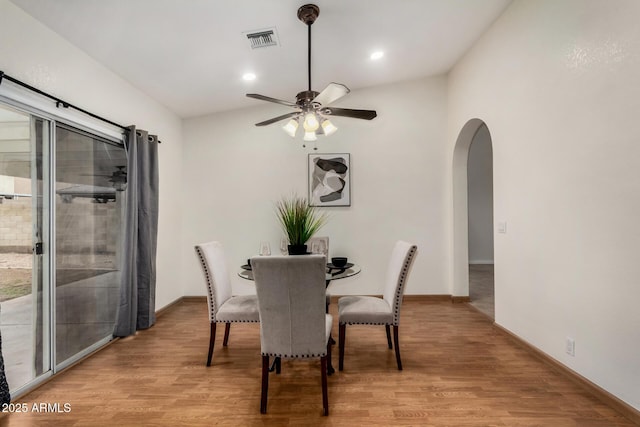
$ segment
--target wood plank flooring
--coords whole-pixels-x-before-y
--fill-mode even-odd
[[[282,375],[270,374],[268,414],[259,414],[261,362],[258,324],[233,324],[228,347],[222,348],[222,336],[217,337],[212,366],[206,367],[209,328],[205,301],[183,301],[166,311],[154,327],[111,345],[24,397],[17,403],[70,403],[71,411],[67,413],[17,413],[0,415],[0,426],[200,426],[223,425],[233,426],[274,425],[388,426],[392,425],[463,426],[634,426],[631,422],[568,379],[529,354],[492,326],[485,316],[464,303],[409,301],[404,302],[400,328],[403,371],[398,371],[393,350],[388,350],[384,327],[348,326],[344,370],[328,377],[330,416],[323,418],[319,368],[319,361],[282,361]],[[337,369],[337,351],[333,351],[334,365]],[[331,304],[331,310],[336,317],[337,304]],[[334,334],[337,338],[337,320]]]

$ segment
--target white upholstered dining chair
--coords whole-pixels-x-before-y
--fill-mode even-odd
[[[306,243],[309,252],[314,253],[320,253],[313,250],[319,250],[329,259],[329,236],[314,236],[309,239]],[[326,296],[326,312],[329,313],[329,308],[331,297],[331,295],[327,289]]]
[[[331,357],[331,347],[329,341],[332,324],[332,316],[325,313],[325,282],[326,260],[325,255],[302,255],[298,256],[283,256],[255,257],[250,259],[257,293],[261,326],[260,330],[262,361],[262,386],[260,412],[266,414],[269,376],[269,357],[284,358],[320,358],[321,379],[324,415],[328,415],[327,372]]]
[[[343,370],[344,351],[346,335],[346,325],[385,325],[388,347],[392,348],[390,326],[393,326],[396,361],[398,369],[402,371],[398,332],[400,313],[405,285],[417,250],[416,245],[403,241],[398,241],[393,249],[387,270],[382,298],[371,296],[345,296],[340,298],[338,302],[339,324],[339,371]]]
[[[210,326],[210,339],[207,362],[207,366],[211,366],[215,340],[217,323],[225,323],[225,331],[223,346],[227,346],[228,342],[231,323],[242,322],[259,322],[259,317],[256,295],[244,295],[232,296],[232,289],[222,245],[216,241],[195,245],[195,250],[201,265],[207,288],[207,298]]]

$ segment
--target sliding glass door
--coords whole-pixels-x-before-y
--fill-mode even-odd
[[[110,339],[114,326],[118,299],[120,263],[119,254],[121,239],[124,185],[126,181],[126,157],[124,149],[110,141],[97,136],[59,123],[56,127],[56,186],[55,206],[56,214],[55,229],[56,253],[55,262],[56,364],[62,364],[105,340]]]
[[[84,129],[80,129],[0,102],[0,328],[6,375],[12,395],[20,394],[48,376],[65,367],[109,341],[112,337],[119,297],[121,236],[126,186],[126,152],[119,142]]]

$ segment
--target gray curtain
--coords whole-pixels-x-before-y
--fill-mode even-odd
[[[113,336],[124,337],[134,334],[137,330],[149,328],[155,323],[156,250],[157,246],[158,206],[158,140],[156,136],[131,126],[127,134],[126,145],[128,156],[126,202],[124,219],[122,274],[120,292],[120,302]]]

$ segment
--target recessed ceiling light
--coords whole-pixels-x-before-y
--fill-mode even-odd
[[[371,61],[372,60],[376,60],[380,59],[384,56],[384,52],[382,51],[375,51],[377,52],[373,52],[370,56]]]
[[[256,79],[256,75],[253,73],[246,73],[241,77],[246,81],[252,81]]]

